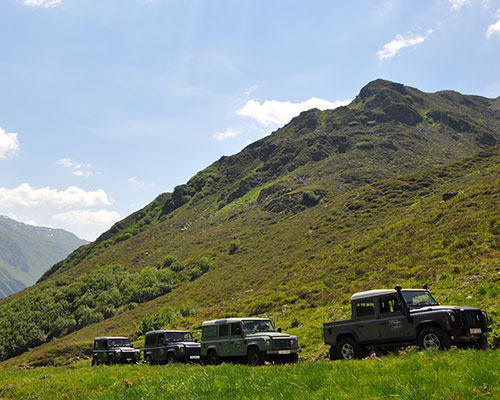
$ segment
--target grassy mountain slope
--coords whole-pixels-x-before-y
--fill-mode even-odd
[[[375,81],[366,86],[350,106],[324,113],[314,110],[302,114],[282,129],[231,157],[224,157],[169,194],[165,194],[115,226],[93,243],[78,250],[51,269],[37,286],[0,301],[0,307],[9,324],[23,323],[29,327],[30,336],[4,331],[0,338],[4,358],[49,340],[46,344],[8,362],[38,364],[65,362],[88,351],[91,338],[98,334],[137,334],[154,324],[196,328],[204,319],[236,315],[267,315],[275,318],[282,327],[300,336],[304,356],[315,357],[324,352],[320,328],[323,321],[346,317],[349,294],[357,290],[401,284],[408,286],[429,285],[441,301],[479,305],[493,311],[498,310],[498,269],[499,239],[498,214],[499,148],[495,147],[455,163],[445,164],[499,142],[500,115],[493,100],[447,92],[432,94],[384,81]],[[30,321],[20,321],[19,310],[32,309]],[[36,325],[37,312],[50,322]],[[156,322],[146,316],[156,313]]]
[[[56,262],[62,260],[71,252],[80,246],[89,243],[64,230],[32,226],[21,223],[4,216],[0,216],[0,297],[7,296],[32,284],[50,267]]]

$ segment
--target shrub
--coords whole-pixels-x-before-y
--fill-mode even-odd
[[[235,254],[237,250],[238,250],[240,246],[240,242],[238,241],[232,241],[229,246],[229,255],[231,255]]]
[[[361,141],[363,142],[358,142],[355,146],[355,148],[362,150],[370,150],[374,148],[374,144],[370,141]]]

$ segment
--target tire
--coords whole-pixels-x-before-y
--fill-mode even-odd
[[[423,329],[418,336],[418,346],[423,350],[435,349],[440,350],[448,349],[451,344],[450,338],[448,334],[440,328],[436,327],[429,327]]]
[[[155,364],[154,363],[154,362],[151,355],[149,354],[145,357],[145,361],[146,361],[151,365]]]
[[[290,355],[288,359],[288,362],[291,364],[297,363],[299,359],[299,357],[297,353],[294,353]]]
[[[115,360],[114,357],[110,356],[109,358],[108,356],[107,364],[110,365],[111,365],[115,364]]]
[[[92,359],[91,366],[97,366],[98,364],[98,358],[94,357]]]
[[[173,364],[177,362],[177,357],[176,359],[175,353],[171,352],[170,351],[167,355],[167,363],[169,364]]]
[[[487,350],[488,348],[488,342],[486,334],[483,333],[476,343],[476,348],[480,350]]]
[[[264,355],[259,349],[255,347],[251,347],[249,351],[248,352],[247,359],[248,365],[254,366],[258,366],[263,365],[264,361]]]
[[[337,352],[335,346],[331,346],[329,352],[329,359],[333,361],[334,360],[338,359],[337,354]]]
[[[363,353],[362,348],[353,337],[346,337],[341,339],[336,349],[336,358],[339,359],[350,360],[355,359],[359,359],[363,357]]]
[[[220,359],[215,350],[212,350],[208,353],[206,361],[206,365],[219,365],[220,363]]]

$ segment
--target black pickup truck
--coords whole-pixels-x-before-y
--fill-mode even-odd
[[[488,327],[489,319],[485,312],[477,308],[462,306],[440,306],[427,289],[402,289],[398,284],[395,289],[373,290],[354,294],[351,298],[352,316],[350,320],[325,323],[323,327],[324,343],[330,346],[330,359],[348,359],[364,357],[369,349],[382,348],[390,350],[409,345],[417,345],[423,349],[445,349],[453,345],[462,348],[476,348],[483,349],[487,347],[486,332],[492,331]]]

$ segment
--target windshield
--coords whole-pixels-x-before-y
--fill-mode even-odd
[[[413,291],[402,291],[402,294],[406,302],[409,307],[424,306],[428,306],[439,305],[432,296],[427,290],[415,290]]]
[[[242,323],[243,331],[247,333],[264,332],[275,332],[275,328],[273,322],[269,320],[244,320],[246,321],[242,321]]]
[[[131,344],[129,339],[109,339],[108,342],[108,347],[131,347]]]
[[[166,334],[166,341],[170,341],[179,342],[179,341],[188,342],[193,341],[192,333],[188,332],[169,332],[167,333]]]

